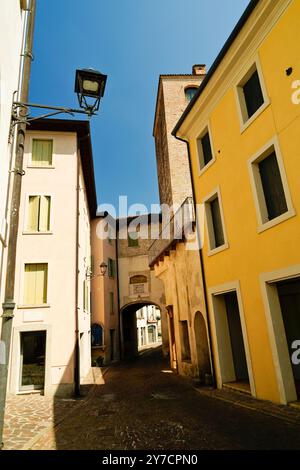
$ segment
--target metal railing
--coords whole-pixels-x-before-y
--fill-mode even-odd
[[[149,265],[151,268],[161,256],[168,251],[177,243],[184,240],[188,234],[190,234],[193,230],[195,219],[194,205],[192,197],[187,197],[179,208],[167,222],[164,222],[164,215],[163,218],[163,225],[158,237],[149,247]]]

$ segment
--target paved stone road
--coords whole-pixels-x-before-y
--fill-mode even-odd
[[[96,386],[91,395],[58,426],[46,434],[33,445],[31,449],[118,449],[123,450],[132,449],[175,450],[186,449],[191,450],[200,449],[300,449],[299,423],[288,423],[276,417],[216,399],[195,390],[189,381],[171,373],[166,364],[162,364],[159,352],[155,351],[133,362],[112,367],[105,376],[105,384]]]

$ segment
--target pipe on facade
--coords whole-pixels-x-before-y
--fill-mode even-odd
[[[11,345],[12,325],[14,316],[15,302],[14,298],[15,294],[15,284],[16,256],[19,221],[19,215],[22,183],[23,169],[24,146],[26,129],[26,109],[22,108],[20,112],[20,117],[24,121],[18,124],[16,129],[15,166],[16,170],[14,174],[10,210],[10,215],[9,236],[7,252],[7,265],[6,274],[5,293],[3,305],[1,339],[5,348],[5,363],[0,365],[0,448],[3,444],[2,441],[4,422],[4,416],[8,378],[8,373]],[[31,0],[29,6],[26,27],[26,37],[24,46],[26,53],[23,58],[21,86],[19,95],[21,102],[25,103],[28,101],[30,77],[31,68],[35,20],[36,8],[36,0]]]
[[[75,334],[74,369],[74,394],[76,398],[80,397],[80,342],[79,334],[80,336],[79,325],[79,290],[78,286],[79,278],[79,237],[79,204],[80,182],[79,177],[80,159],[79,150],[77,150],[77,158],[76,181],[76,225],[75,248],[75,312]]]

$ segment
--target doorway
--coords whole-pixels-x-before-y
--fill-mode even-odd
[[[232,356],[235,374],[235,382],[244,382],[249,384],[249,377],[245,351],[244,342],[240,318],[240,314],[239,309],[237,296],[236,292],[231,292],[224,295],[230,339],[232,352]]]
[[[110,329],[110,361],[114,361],[115,357],[115,329]]]
[[[255,393],[252,379],[250,388],[249,367],[251,367],[250,359],[246,354],[247,338],[245,328],[241,321],[241,314],[239,300],[236,288],[224,292],[224,286],[219,286],[220,294],[215,289],[212,293],[212,297],[215,327],[216,331],[217,347],[218,370],[216,370],[218,385],[236,389],[242,392],[251,393]]]
[[[295,278],[276,283],[277,290],[279,299],[282,317],[291,364],[295,385],[298,400],[300,397],[300,364],[297,364],[298,361],[292,361],[292,356],[295,351],[292,346],[295,340],[300,340],[300,278]]]
[[[45,366],[46,344],[46,331],[33,331],[31,332],[21,332],[21,357],[20,380],[20,391],[33,390],[44,390],[45,374]]]
[[[207,332],[205,320],[202,314],[198,311],[195,315],[194,326],[196,345],[198,365],[200,383],[204,383],[207,375],[211,375],[211,371],[209,349]]]
[[[177,370],[177,354],[175,336],[174,317],[173,310],[173,306],[171,305],[167,307],[169,323],[169,336],[170,348],[170,352],[171,358],[170,356],[171,367],[172,369]]]

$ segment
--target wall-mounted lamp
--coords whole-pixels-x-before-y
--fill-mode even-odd
[[[81,109],[75,109],[66,107],[54,106],[50,106],[42,104],[26,103],[15,101],[13,104],[12,119],[10,134],[10,140],[13,133],[13,129],[15,125],[20,123],[27,124],[34,120],[51,117],[64,113],[74,116],[73,115],[78,113],[87,115],[90,117],[96,114],[99,108],[100,101],[104,94],[107,76],[93,69],[77,69],[75,76],[75,92],[77,93],[79,104]],[[31,117],[29,110],[32,108],[43,109],[51,111],[37,117]]]
[[[77,94],[80,107],[84,109],[87,114],[91,116],[99,109],[100,101],[104,94],[107,76],[93,69],[76,69],[75,84],[75,91]]]

